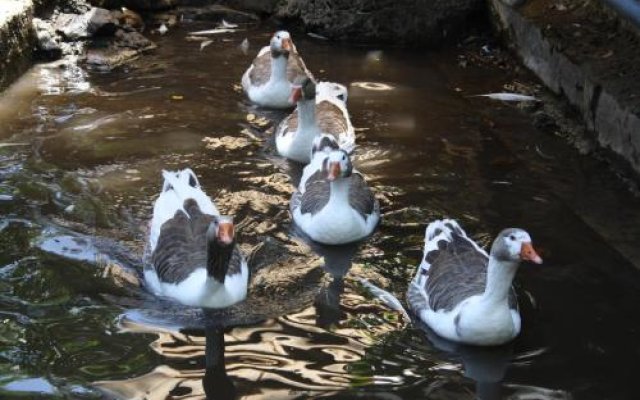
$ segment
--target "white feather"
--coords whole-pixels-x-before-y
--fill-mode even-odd
[[[486,97],[491,99],[509,102],[532,101],[540,101],[536,97],[532,96],[513,93],[490,93],[486,94],[483,94],[471,96],[469,97]]]

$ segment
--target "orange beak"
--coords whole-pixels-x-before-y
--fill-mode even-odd
[[[543,261],[541,257],[537,254],[530,242],[522,243],[520,255],[521,259],[525,261],[529,261],[540,265]]]
[[[224,244],[230,244],[233,242],[234,234],[234,227],[233,223],[229,222],[219,223],[218,232],[217,236],[219,241]]]
[[[302,88],[299,86],[293,86],[292,89],[291,94],[289,100],[290,103],[293,104],[297,103],[302,97]]]
[[[291,51],[293,46],[291,39],[287,38],[286,38],[282,40],[282,49],[286,51]]]
[[[341,174],[341,170],[339,162],[331,162],[329,166],[329,170],[327,176],[328,181],[333,181],[337,179],[340,175]]]

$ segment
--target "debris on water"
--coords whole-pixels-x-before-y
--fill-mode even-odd
[[[206,36],[187,36],[186,35],[185,40],[195,42],[203,42],[209,40]]]
[[[250,146],[252,144],[247,138],[243,137],[224,136],[222,137],[206,137],[201,140],[205,143],[206,148],[212,150],[220,148],[224,148],[228,150],[234,150]]]
[[[22,142],[16,142],[14,143],[0,143],[0,148],[10,147],[23,146],[28,146],[29,144],[30,143]]]
[[[247,122],[248,122],[253,125],[258,127],[263,128],[271,124],[271,120],[268,119],[264,117],[258,117],[254,114],[253,113],[249,113],[246,117]]]
[[[245,55],[248,54],[249,48],[249,42],[248,38],[245,38],[241,43],[239,47],[240,49]]]
[[[499,92],[501,93],[490,93],[486,94],[474,95],[468,97],[486,97],[495,100],[510,102],[535,101],[541,101],[533,96],[514,93]]]
[[[260,138],[259,138],[248,129],[246,128],[244,128],[240,133],[244,135],[257,142],[261,142],[264,140]]]
[[[74,211],[75,207],[75,205],[71,205],[67,206],[64,210],[64,212],[68,213],[72,213]]]
[[[184,98],[184,96],[180,95],[172,95],[171,98],[173,100],[183,100]]]
[[[374,50],[368,52],[365,57],[367,61],[372,62],[379,62],[382,60],[383,52],[382,50]]]
[[[195,36],[212,35],[226,33],[232,33],[236,31],[235,29],[225,28],[213,28],[215,29],[203,30],[194,32],[190,32],[190,35]]]
[[[328,38],[327,37],[316,33],[310,32],[308,32],[307,35],[313,38],[321,40],[328,40]]]
[[[539,145],[536,144],[535,147],[536,153],[542,157],[543,158],[548,160],[552,160],[556,158],[554,157],[546,154],[540,149]]]
[[[165,35],[168,31],[169,30],[165,24],[163,22],[160,27],[157,30],[157,32],[161,35]]]
[[[202,42],[201,41],[200,47],[200,51],[201,51],[206,47],[212,43],[213,43],[213,40],[206,40]]]
[[[238,28],[238,24],[228,23],[226,20],[222,19],[222,21],[220,25],[221,28],[225,28],[232,29]]]

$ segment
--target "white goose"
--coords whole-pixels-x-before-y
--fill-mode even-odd
[[[290,209],[293,219],[300,229],[315,241],[325,244],[333,245],[350,243],[364,238],[372,233],[379,221],[380,215],[379,204],[360,173],[354,170],[348,154],[342,149],[334,149],[328,147],[316,152],[310,164],[306,166],[298,190],[293,194],[290,205]],[[316,144],[326,139],[326,136],[316,138]]]
[[[246,297],[249,272],[246,261],[235,242],[232,218],[228,216],[221,216],[212,201],[202,190],[196,177],[191,169],[175,172],[163,171],[164,182],[161,194],[155,202],[149,240],[145,254],[144,267],[144,276],[147,287],[156,295],[170,297],[186,305],[215,308],[223,308],[241,301]]]
[[[340,147],[350,153],[355,148],[355,133],[346,106],[347,90],[345,86],[329,82],[322,82],[317,85],[311,80],[306,77],[300,86],[294,86],[291,93],[292,100],[297,101],[297,108],[281,122],[276,130],[276,147],[279,154],[292,160],[306,164],[310,161],[309,156],[314,139],[321,134],[327,134],[335,137]]]
[[[488,346],[506,343],[518,335],[522,326],[512,282],[520,262],[524,260],[540,264],[542,260],[532,246],[529,234],[521,229],[511,228],[503,230],[494,241],[489,255],[472,240],[466,234],[455,221],[447,219],[433,222],[427,226],[423,259],[408,289],[407,298],[410,307],[417,316],[439,335],[450,340],[467,344]]]
[[[243,89],[251,101],[263,107],[278,108],[291,108],[296,104],[290,101],[291,82],[302,80],[306,77],[312,77],[292,42],[290,34],[285,31],[279,31],[274,34],[269,45],[262,48],[250,67],[245,72],[241,81]]]

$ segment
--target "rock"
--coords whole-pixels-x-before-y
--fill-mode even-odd
[[[279,4],[281,0],[224,0],[217,2],[226,5],[230,7],[250,12],[265,15],[270,15],[276,12]],[[190,0],[185,0],[188,2]]]
[[[87,53],[86,62],[90,67],[101,70],[110,70],[119,66],[135,58],[142,53],[156,48],[157,46],[151,41],[141,34],[135,31],[126,31],[122,29],[118,29],[113,37],[106,45],[90,48]]]
[[[193,7],[179,7],[175,12],[182,14],[185,20],[203,20],[220,21],[224,18],[227,22],[236,23],[250,23],[260,21],[256,14],[236,10],[220,5],[209,5],[211,6]]]
[[[33,25],[37,40],[37,52],[41,57],[52,60],[59,59],[62,55],[62,49],[59,38],[58,38],[52,25],[48,22],[38,18],[33,18]]]
[[[438,45],[445,39],[457,36],[462,33],[470,16],[484,7],[483,0],[384,0],[373,3],[367,0],[328,0],[321,2],[312,2],[300,0],[287,0],[279,3],[277,15],[286,18],[300,18],[309,31],[333,39],[346,40],[352,42],[368,42],[398,44]]]
[[[95,6],[113,9],[117,8],[124,7],[134,10],[143,11],[150,11],[165,10],[174,7],[180,3],[180,0],[89,0],[90,3]]]
[[[109,10],[94,7],[89,11],[81,15],[62,13],[57,16],[54,23],[56,27],[56,31],[60,33],[66,40],[75,40],[87,38],[96,35],[110,35],[114,33],[118,23]]]

